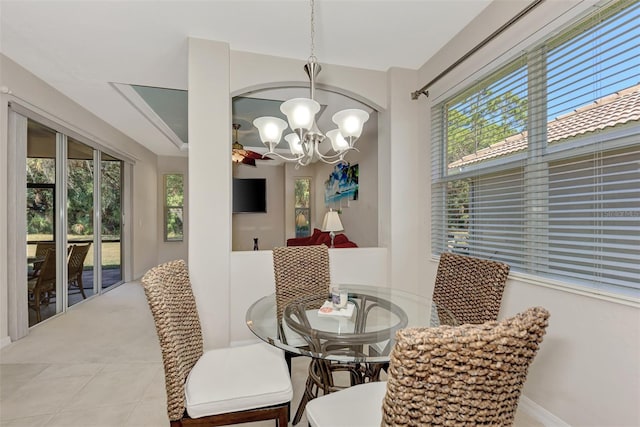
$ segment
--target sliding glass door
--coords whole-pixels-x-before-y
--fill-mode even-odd
[[[20,236],[27,236],[22,250],[17,243],[17,250],[26,252],[26,279],[26,284],[16,287],[16,295],[27,295],[26,306],[23,299],[16,304],[28,311],[28,326],[30,327],[64,311],[68,308],[123,282],[123,209],[124,161],[92,147],[89,143],[14,112],[15,119],[15,143],[27,148],[19,154],[16,172],[20,176],[18,198],[24,197],[18,205],[26,207],[25,216],[17,223],[26,225],[26,235],[21,229],[15,232]],[[23,317],[16,316],[17,322],[24,322]],[[21,270],[16,277],[25,277]]]
[[[101,161],[101,204],[102,208],[101,223],[101,260],[102,274],[101,279],[103,289],[122,282],[122,199],[123,165],[122,161],[106,154],[102,154]]]
[[[62,311],[62,306],[56,303],[57,279],[57,271],[64,255],[56,252],[57,237],[56,232],[56,192],[57,186],[56,175],[57,132],[32,120],[27,120],[26,179],[26,206],[27,294],[27,299],[29,326],[32,326]]]
[[[66,213],[67,223],[68,250],[67,305],[71,306],[95,294],[94,277],[95,264],[93,259],[94,237],[94,189],[95,173],[94,163],[95,149],[68,136],[67,141],[67,209]]]

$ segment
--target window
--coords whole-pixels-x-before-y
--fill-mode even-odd
[[[311,213],[310,206],[311,178],[296,178],[294,187],[295,205],[294,207],[295,211],[294,217],[295,221],[295,238],[311,236]]]
[[[164,237],[165,242],[178,241],[183,241],[184,236],[183,229],[183,211],[184,199],[183,174],[166,174],[164,177]]]
[[[518,58],[457,95],[432,108],[432,249],[435,254],[450,251],[507,262],[517,271],[576,285],[637,296],[640,286],[640,156],[640,2],[627,0],[614,2],[539,45],[532,47]]]

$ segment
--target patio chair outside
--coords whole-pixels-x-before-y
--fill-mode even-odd
[[[56,253],[55,248],[46,251],[44,260],[41,265],[38,273],[36,277],[28,280],[28,306],[35,311],[36,317],[36,322],[42,321],[41,310],[41,304],[49,305],[49,296],[54,293],[56,289]]]
[[[75,287],[79,289],[83,299],[86,299],[86,297],[83,286],[82,276],[84,268],[84,262],[89,251],[91,243],[88,243],[84,245],[71,245],[68,263],[68,281],[69,287]]]

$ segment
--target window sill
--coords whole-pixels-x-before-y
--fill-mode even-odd
[[[510,272],[510,278],[529,284],[543,287],[565,292],[598,299],[614,303],[640,308],[640,298],[611,291],[604,290],[569,284],[564,282],[547,278],[542,278],[524,273],[518,272]]]

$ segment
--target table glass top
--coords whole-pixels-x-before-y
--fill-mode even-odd
[[[432,327],[441,325],[440,317],[450,325],[452,317],[449,312],[436,306],[431,299],[391,288],[362,285],[340,285],[341,289],[347,288],[349,296],[349,306],[339,312],[327,313],[318,309],[328,300],[328,295],[314,295],[296,299],[284,309],[283,319],[276,319],[276,299],[274,293],[257,301],[248,309],[246,317],[247,324],[253,333],[261,339],[275,346],[294,353],[332,360],[362,362],[385,362],[389,360],[389,354],[393,345],[396,331],[408,327]]]

